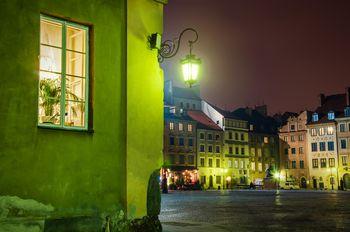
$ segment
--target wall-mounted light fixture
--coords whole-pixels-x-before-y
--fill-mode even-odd
[[[165,59],[174,57],[177,53],[181,44],[181,40],[184,33],[189,31],[194,32],[195,36],[194,40],[189,40],[188,42],[190,51],[188,55],[180,61],[182,68],[182,72],[184,79],[185,83],[190,87],[198,81],[198,77],[201,60],[195,56],[192,52],[193,44],[197,42],[198,38],[198,34],[196,30],[192,28],[186,28],[180,33],[179,37],[172,40],[166,40],[162,43],[160,43],[162,37],[158,33],[152,34],[149,39],[150,45],[152,49],[158,49],[158,61],[161,63]]]

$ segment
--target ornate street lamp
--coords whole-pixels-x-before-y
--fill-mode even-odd
[[[190,87],[198,81],[198,76],[200,69],[201,60],[195,56],[192,52],[193,44],[197,42],[198,38],[198,34],[196,30],[192,28],[186,28],[180,33],[179,37],[173,40],[167,40],[160,44],[158,51],[158,60],[160,63],[164,61],[164,59],[174,57],[177,53],[181,44],[181,40],[184,33],[190,31],[194,33],[196,37],[192,40],[188,40],[189,48],[190,49],[189,53],[185,58],[180,61],[182,68],[182,72],[185,83]],[[150,39],[151,47],[152,47],[152,41],[154,41],[154,45],[153,47],[157,47],[156,44],[159,39],[158,34],[153,34]]]

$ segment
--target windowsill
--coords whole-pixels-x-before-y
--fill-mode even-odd
[[[37,125],[37,128],[42,129],[53,130],[68,131],[72,131],[81,132],[92,133],[90,134],[94,133],[94,130],[93,129],[89,129],[73,127],[72,128],[64,127],[47,126],[43,125]]]

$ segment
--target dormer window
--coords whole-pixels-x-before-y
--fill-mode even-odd
[[[346,117],[350,117],[350,107],[346,107],[344,111],[345,118]]]
[[[317,122],[319,120],[318,117],[318,113],[314,113],[312,116],[312,120],[313,122]]]
[[[330,111],[328,114],[328,120],[334,120],[335,119],[335,115],[333,111]]]

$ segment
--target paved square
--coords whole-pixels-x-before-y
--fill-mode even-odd
[[[173,192],[162,195],[162,208],[160,218],[165,232],[180,231],[200,231],[204,232],[211,231],[294,231],[350,231],[350,192],[326,191],[279,191],[279,194],[275,191],[241,190],[243,191],[213,191],[191,192]]]

